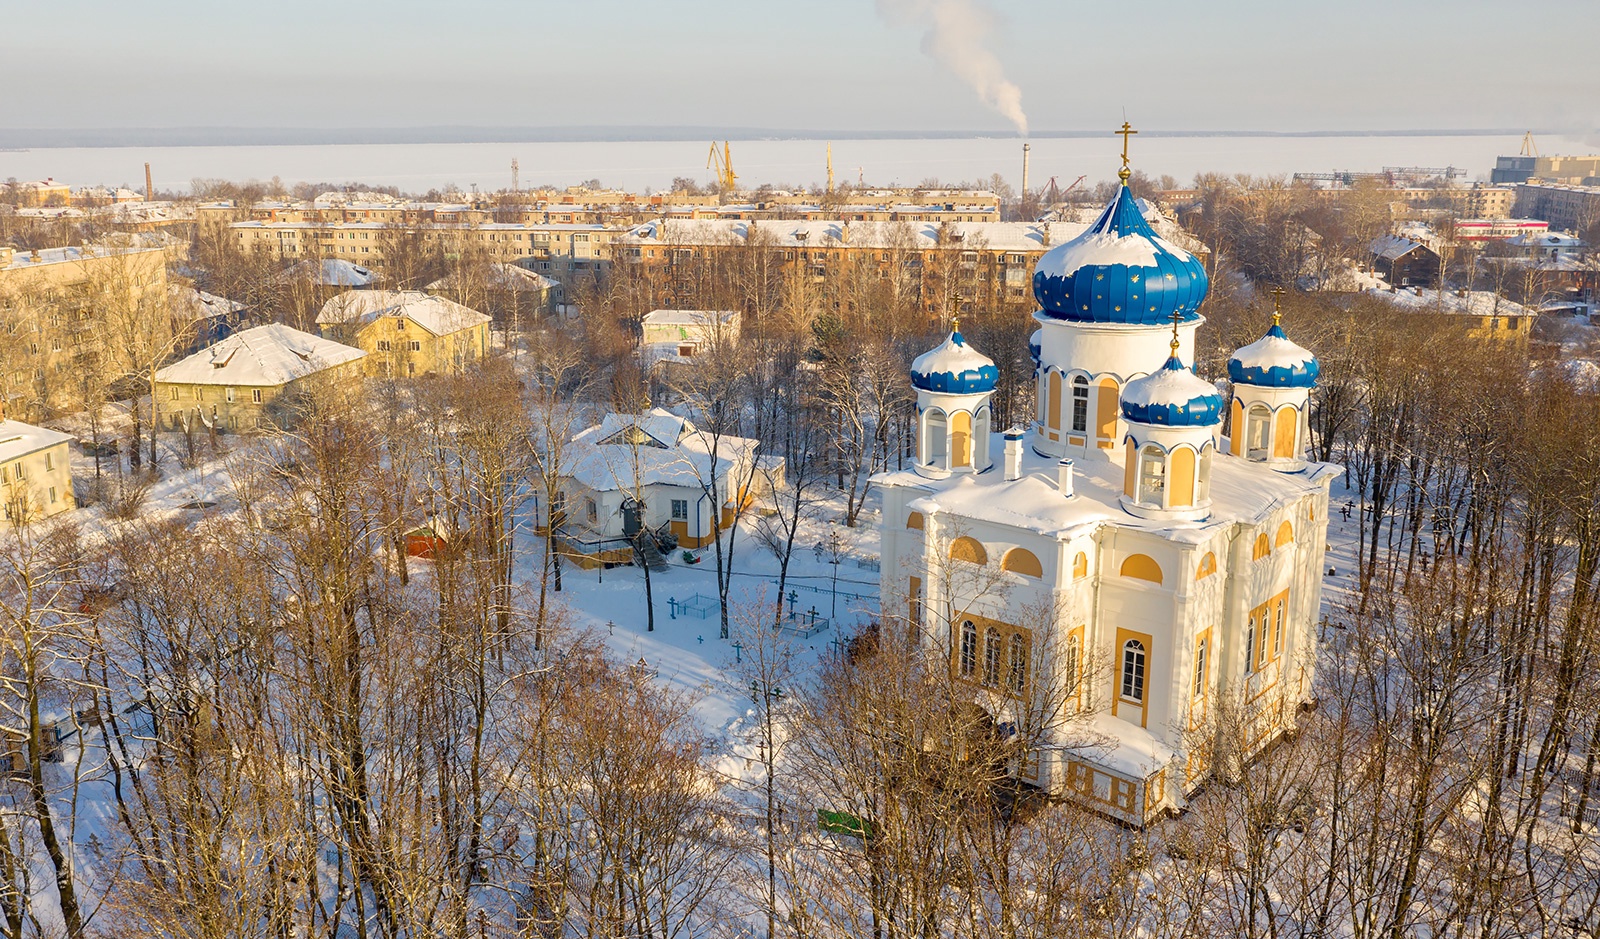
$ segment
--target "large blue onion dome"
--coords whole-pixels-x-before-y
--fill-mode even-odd
[[[1262,338],[1237,350],[1228,361],[1228,378],[1236,384],[1281,388],[1313,388],[1320,374],[1320,365],[1312,353],[1289,339],[1276,320]]]
[[[1179,426],[1211,426],[1220,423],[1224,406],[1222,397],[1213,385],[1201,379],[1183,365],[1174,352],[1160,369],[1149,375],[1129,381],[1121,392],[1121,412],[1125,420],[1150,425]]]
[[[1172,323],[1174,314],[1188,322],[1198,318],[1198,309],[1207,294],[1208,280],[1202,263],[1190,253],[1158,236],[1148,223],[1128,188],[1124,185],[1096,221],[1085,233],[1046,252],[1036,264],[1033,276],[1034,294],[1046,315],[1065,321],[1149,325]]]
[[[953,330],[943,343],[919,356],[912,363],[910,374],[912,385],[921,390],[957,394],[987,393],[993,391],[998,381],[999,372],[994,362],[968,345],[959,331]]]

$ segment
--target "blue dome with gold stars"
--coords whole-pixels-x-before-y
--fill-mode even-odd
[[[1221,420],[1224,403],[1215,386],[1200,378],[1182,364],[1174,351],[1161,368],[1152,374],[1129,381],[1121,393],[1121,412],[1125,420],[1150,425],[1201,427],[1217,425]]]
[[[1230,380],[1237,384],[1279,388],[1314,388],[1320,373],[1320,364],[1312,353],[1289,339],[1279,324],[1275,321],[1264,337],[1239,349],[1230,358],[1227,365]]]
[[[1181,321],[1194,321],[1207,292],[1208,278],[1200,261],[1187,251],[1161,238],[1151,227],[1125,184],[1091,227],[1081,235],[1046,252],[1037,262],[1032,279],[1035,296],[1045,314],[1062,321],[1138,325],[1164,325],[1172,322],[1175,313]]]
[[[944,342],[919,356],[911,363],[910,378],[913,386],[920,390],[953,394],[975,394],[992,392],[998,383],[999,373],[994,362],[968,345],[959,331],[953,329]]]

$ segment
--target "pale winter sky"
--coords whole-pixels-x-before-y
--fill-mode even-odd
[[[1329,4],[1254,0],[1095,0],[473,0],[271,0],[0,0],[0,126],[56,128],[143,127],[683,126],[840,130],[975,130],[1002,134],[1015,126],[998,109],[1017,96],[1034,131],[1104,129],[1127,116],[1145,129],[1355,130],[1534,127],[1593,133],[1600,127],[1600,1],[1545,0],[1526,10],[1507,0],[1338,0]]]

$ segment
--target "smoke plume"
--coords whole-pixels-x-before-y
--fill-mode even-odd
[[[995,23],[994,13],[979,0],[877,0],[879,13],[892,22],[914,22],[927,28],[922,43],[922,51],[948,68],[975,90],[983,102],[1014,123],[1022,136],[1028,133],[1028,121],[1022,107],[1020,87],[1007,79],[1000,61],[985,45]]]

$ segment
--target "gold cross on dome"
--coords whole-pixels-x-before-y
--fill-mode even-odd
[[[1281,286],[1277,286],[1272,289],[1274,307],[1272,325],[1277,326],[1281,326],[1281,319],[1280,298],[1285,294],[1285,290]]]
[[[1170,345],[1173,357],[1176,357],[1180,346],[1179,333],[1179,327],[1182,317],[1182,313],[1181,309],[1175,309],[1171,316],[1173,326],[1172,337]]]
[[[1138,134],[1137,130],[1132,129],[1128,122],[1124,121],[1122,129],[1113,132],[1123,136],[1122,167],[1117,174],[1125,187],[1130,177],[1128,146],[1131,135]]]

